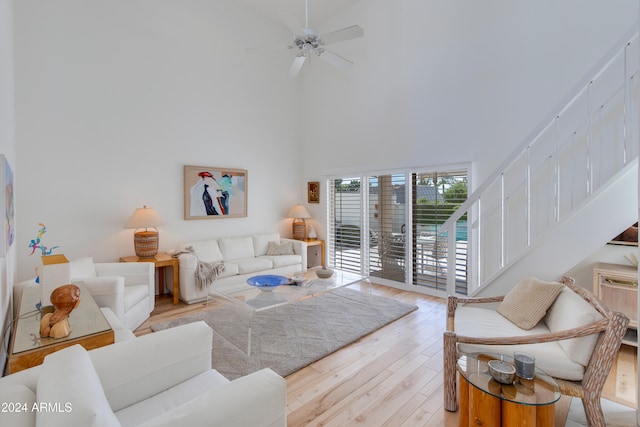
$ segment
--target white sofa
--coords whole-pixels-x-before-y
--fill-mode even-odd
[[[286,381],[268,368],[230,382],[211,367],[212,330],[203,322],[195,322],[86,352],[79,344],[48,355],[43,364],[0,379],[0,404],[6,411],[0,411],[0,425],[16,427],[27,426],[124,426],[241,426],[264,427],[286,426]]]
[[[180,299],[189,304],[207,299],[211,286],[221,292],[241,291],[250,287],[245,281],[250,277],[262,274],[290,275],[307,270],[307,244],[303,241],[283,238],[277,233],[265,233],[253,235],[202,240],[182,243],[173,253],[182,252],[185,248],[192,247],[195,255],[188,253],[181,253],[179,257]],[[208,262],[222,262],[225,266],[224,270],[212,284],[209,288],[200,289],[196,284],[195,275],[199,261]],[[277,245],[290,244],[293,248],[293,254],[277,255],[267,255],[270,241]]]

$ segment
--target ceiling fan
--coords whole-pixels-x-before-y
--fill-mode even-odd
[[[275,49],[282,48],[290,49],[295,51],[296,55],[290,69],[289,75],[293,77],[298,75],[304,63],[314,55],[339,68],[346,69],[353,65],[353,62],[337,54],[326,49],[324,46],[335,43],[362,37],[365,31],[359,26],[355,25],[324,34],[320,34],[308,26],[308,0],[305,0],[305,27],[300,26],[295,17],[287,13],[278,13],[285,26],[289,28],[293,34],[293,41],[283,46],[276,47]],[[248,50],[254,52],[266,50],[272,50],[275,48],[257,48]]]

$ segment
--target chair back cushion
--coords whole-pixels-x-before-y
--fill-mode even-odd
[[[602,318],[595,308],[580,296],[567,287],[559,294],[554,303],[548,311],[544,321],[551,332],[557,332],[574,328],[586,325]],[[596,333],[588,336],[558,341],[571,360],[584,366],[588,365],[599,335],[600,334]]]
[[[97,276],[93,260],[91,257],[85,257],[70,261],[70,279],[89,278],[94,278]]]
[[[47,404],[58,402],[61,406],[55,409],[38,411],[36,415],[36,425],[44,427],[53,426],[94,426],[98,427],[121,426],[108,402],[98,375],[86,350],[81,345],[77,344],[46,356],[38,383],[36,395],[38,403]]]
[[[505,296],[503,300],[497,308],[497,312],[524,330],[528,330],[534,327],[542,320],[546,313],[564,287],[563,284],[555,282],[546,282],[533,277],[527,277],[522,280],[510,291]]]

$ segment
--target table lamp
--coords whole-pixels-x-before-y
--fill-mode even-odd
[[[141,258],[153,258],[158,252],[159,234],[157,226],[165,224],[155,209],[145,206],[142,208],[137,208],[133,213],[123,228],[132,229],[137,229],[134,233],[134,246],[136,255]]]
[[[311,217],[306,208],[299,204],[298,204],[293,207],[289,210],[287,217],[292,219],[293,217],[292,228],[293,239],[299,240],[303,240],[307,238],[307,231],[305,219]]]

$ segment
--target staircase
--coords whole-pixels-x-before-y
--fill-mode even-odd
[[[640,45],[636,26],[634,31],[609,52],[586,78],[581,81],[565,100],[494,172],[439,229],[448,241],[455,241],[456,228],[466,223],[468,240],[466,267],[468,295],[503,294],[525,275],[535,275],[544,279],[556,279],[638,220],[638,158],[640,131],[640,77],[639,73]],[[456,271],[456,245],[448,245],[447,271]],[[452,273],[447,279],[447,294],[454,294],[456,277]]]

